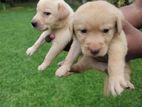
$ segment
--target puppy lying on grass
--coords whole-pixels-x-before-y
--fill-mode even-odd
[[[69,72],[81,72],[85,70],[95,68],[103,71],[107,71],[108,75],[105,86],[105,94],[109,94],[110,93],[114,96],[122,94],[120,93],[126,88],[134,88],[133,84],[130,81],[130,73],[131,71],[128,64],[126,63],[125,62],[125,57],[127,53],[127,43],[126,39],[125,34],[122,28],[122,24],[124,20],[124,18],[121,12],[114,6],[104,1],[96,1],[92,2],[89,2],[85,4],[78,8],[74,15],[73,24],[73,30],[74,34],[75,34],[73,43],[63,65],[56,71],[56,75],[59,76],[63,76],[69,74],[71,73]],[[78,55],[80,51],[80,49],[83,55],[76,64],[72,66],[74,60]],[[106,62],[102,62],[101,59],[107,59]]]
[[[47,36],[49,36],[53,39],[52,41],[52,45],[43,62],[40,66],[39,64],[38,70],[42,71],[46,69],[54,58],[55,58],[55,56],[59,54],[65,47],[72,38],[72,32],[69,27],[70,27],[70,23],[72,18],[73,12],[73,11],[69,5],[63,0],[40,0],[37,5],[37,12],[35,16],[33,17],[32,22],[33,27],[37,28],[38,29],[43,32],[38,39],[33,45],[32,47],[28,48],[26,52],[29,56],[33,55],[42,44],[45,43]]]

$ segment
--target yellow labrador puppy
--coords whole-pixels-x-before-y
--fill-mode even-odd
[[[89,2],[79,7],[75,13],[73,23],[73,31],[75,34],[74,41],[72,45],[68,55],[63,65],[56,71],[56,75],[58,76],[62,76],[68,74],[70,70],[71,71],[75,72],[79,72],[83,71],[87,69],[96,68],[103,71],[107,70],[108,74],[108,78],[106,81],[105,93],[107,94],[111,91],[111,94],[115,96],[121,94],[121,93],[124,89],[128,87],[133,88],[133,84],[130,83],[130,71],[129,67],[125,62],[125,58],[127,51],[127,43],[126,39],[125,34],[122,28],[122,23],[124,20],[124,18],[121,12],[114,6],[104,1],[95,1],[93,2]],[[71,67],[72,63],[73,65],[73,60],[76,58],[79,53],[80,49],[80,47],[83,54],[83,55],[75,65]]]
[[[37,50],[46,40],[45,40],[47,37],[48,36],[53,39],[52,41],[52,45],[43,62],[40,66],[39,64],[38,70],[42,71],[46,69],[51,62],[55,57],[57,55],[60,53],[72,38],[72,33],[70,29],[69,30],[71,19],[72,19],[73,11],[69,5],[63,0],[40,0],[37,5],[37,12],[35,16],[33,17],[32,22],[33,27],[37,28],[38,29],[43,32],[38,39],[33,45],[33,46],[27,49],[26,53],[30,56],[34,54]]]

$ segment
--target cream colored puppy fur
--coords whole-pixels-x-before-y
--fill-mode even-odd
[[[128,87],[133,88],[133,84],[130,83],[130,70],[128,66],[129,65],[125,63],[125,58],[127,51],[127,43],[126,39],[125,34],[122,28],[122,24],[124,20],[124,18],[121,12],[114,6],[104,1],[96,1],[92,2],[89,2],[83,5],[75,12],[73,24],[73,30],[75,34],[74,41],[67,57],[64,63],[56,72],[56,76],[61,76],[65,75],[69,73],[69,71],[78,72],[93,68],[96,68],[103,71],[107,70],[108,74],[108,79],[106,80],[105,93],[105,94],[109,94],[110,93],[115,96],[120,95],[123,90]],[[73,63],[74,58],[76,58],[79,53],[80,49],[79,47],[81,47],[81,52],[82,50],[83,55],[80,60],[76,64],[71,67]],[[106,55],[107,57],[108,55],[108,61],[106,62],[102,62],[97,58],[101,59],[104,59]]]
[[[28,48],[26,52],[29,56],[33,55],[42,44],[47,40],[44,39],[48,36],[55,36],[55,38],[56,39],[52,40],[52,45],[43,62],[40,66],[39,64],[38,70],[42,71],[46,69],[49,65],[51,62],[55,57],[57,55],[61,52],[71,39],[72,37],[72,33],[69,27],[70,27],[70,23],[72,18],[73,12],[73,11],[67,3],[63,0],[40,0],[37,5],[37,12],[35,16],[33,17],[32,22],[33,26],[38,29],[42,31],[44,31],[43,32],[38,39],[33,45],[32,47]]]

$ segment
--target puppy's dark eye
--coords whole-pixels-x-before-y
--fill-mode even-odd
[[[51,14],[50,12],[44,12],[44,15],[48,15],[47,16]]]
[[[83,33],[87,33],[87,29],[81,29],[80,32]]]
[[[108,33],[109,31],[109,29],[103,29],[102,32],[104,33]]]

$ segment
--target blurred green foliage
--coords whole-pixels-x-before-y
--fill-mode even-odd
[[[122,6],[127,5],[133,2],[133,0],[107,0],[110,2],[119,7]]]
[[[35,3],[36,2],[37,4],[38,0],[0,0],[0,7],[2,10],[2,7],[4,11],[7,7],[13,7],[18,6],[15,4],[19,3],[17,4],[21,3],[19,4],[26,3],[33,3],[34,2]],[[89,1],[94,1],[92,0],[64,0],[68,3],[75,9],[82,4]],[[109,2],[110,2],[118,7],[130,4],[133,0],[105,0]]]
[[[113,4],[118,7],[124,6],[132,3],[134,0],[104,0],[107,1]],[[96,1],[94,0],[64,0],[72,6],[75,7],[77,7],[82,4],[89,1]]]
[[[127,5],[133,2],[133,0],[105,0],[109,2],[110,2],[119,7],[122,6]],[[71,4],[75,4],[76,2],[80,3],[84,3],[88,1],[94,1],[92,0],[76,0],[78,1],[74,0],[64,0],[70,3]]]

